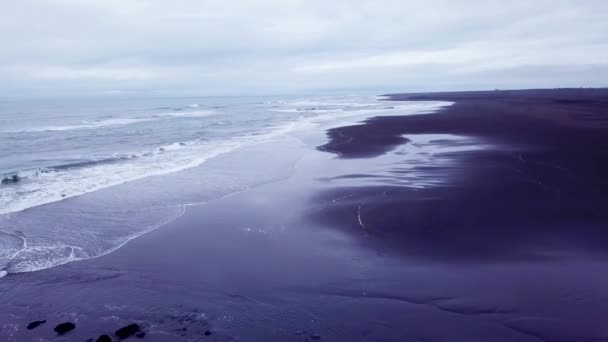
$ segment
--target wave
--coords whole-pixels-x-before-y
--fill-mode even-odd
[[[361,114],[356,111],[344,110],[344,111],[306,117],[300,116],[287,123],[266,127],[263,132],[252,132],[247,136],[228,137],[224,140],[208,141],[199,139],[174,143],[139,152],[113,155],[102,158],[77,161],[60,165],[48,166],[0,175],[0,215],[16,212],[37,206],[58,201],[120,184],[151,176],[168,174],[197,166],[214,157],[252,143],[264,141],[280,135],[286,134],[296,129],[309,127],[330,121],[350,117]],[[431,113],[443,106],[451,104],[447,102],[412,103],[388,109],[384,103],[372,110],[375,116],[387,111],[394,115],[396,110],[407,108],[407,112],[402,114],[418,114]],[[116,123],[115,119],[100,121],[105,124]],[[205,112],[195,112],[199,115],[209,115]],[[121,123],[129,122],[121,119]]]
[[[125,245],[129,241],[169,223],[183,215],[188,204],[166,207],[162,218],[158,217],[155,223],[144,224],[141,229],[116,238],[112,241],[87,241],[101,244],[101,246],[87,244],[77,237],[73,239],[62,239],[54,241],[49,241],[38,236],[29,236],[20,231],[8,232],[0,231],[0,272],[9,273],[20,273],[37,271],[81,260],[97,258],[110,253]]]
[[[168,117],[203,117],[215,114],[215,112],[211,110],[184,110],[185,108],[173,108],[173,112],[164,113],[132,118],[107,118],[90,121],[82,121],[76,124],[57,125],[34,127],[23,128],[11,130],[4,130],[5,133],[27,133],[44,132],[65,131],[89,129],[94,129],[104,127],[129,125],[134,124],[153,121]],[[198,108],[188,106],[187,108]]]
[[[453,104],[449,102],[427,101],[411,102],[389,103],[380,100],[376,97],[370,98],[363,101],[359,98],[344,97],[336,99],[312,99],[288,101],[278,101],[268,103],[274,112],[294,113],[298,113],[314,115],[336,115],[341,116],[345,113],[352,113],[344,115],[357,115],[357,113],[374,115],[377,114],[382,114],[388,111],[402,110],[406,113],[398,113],[408,115],[418,111],[433,110],[440,107]]]
[[[156,114],[155,117],[203,117],[212,115],[216,114],[216,112],[209,110],[205,110],[201,111],[178,111],[170,113]]]
[[[0,175],[0,179],[17,177],[17,181],[0,185],[0,270],[6,269],[10,273],[40,270],[77,260],[93,258],[110,252],[120,247],[127,241],[180,216],[185,206],[181,205],[165,207],[167,203],[184,203],[177,201],[156,203],[152,206],[140,203],[140,199],[124,199],[125,203],[137,203],[137,208],[130,205],[119,205],[119,211],[101,201],[96,201],[95,195],[89,204],[100,205],[91,217],[77,213],[78,219],[93,220],[103,217],[103,237],[100,237],[98,228],[88,222],[75,228],[72,216],[66,214],[55,206],[44,207],[32,213],[23,211],[46,204],[59,201],[145,178],[169,174],[196,167],[215,157],[253,144],[269,142],[297,130],[317,127],[321,124],[347,118],[360,117],[370,109],[361,106],[349,106],[360,108],[365,111],[352,110],[320,112],[313,110],[310,115],[287,116],[288,120],[262,122],[257,131],[247,128],[247,135],[227,136],[219,140],[206,140],[198,139],[165,144],[131,153],[122,153],[95,159],[86,159],[20,171],[15,173]],[[395,109],[408,109],[401,114],[413,114],[430,113],[450,103],[417,103],[417,104],[400,108],[380,104],[374,105],[373,114],[388,111],[395,116]],[[49,228],[39,223],[53,222],[53,232],[63,227],[68,234],[44,235],[44,239],[38,239],[41,233],[47,234]],[[320,108],[324,103],[317,103],[311,106],[297,106],[292,103],[281,103],[283,109],[312,108]],[[157,179],[151,178],[144,184],[154,192]],[[231,182],[220,182],[222,187],[240,188]],[[207,111],[196,111],[200,115],[209,115]],[[134,214],[136,210],[143,210],[140,216]],[[116,205],[117,199],[112,198],[112,204]],[[90,230],[82,228],[91,226]],[[66,203],[67,208],[73,209]],[[158,181],[165,181],[164,177]]]
[[[231,143],[208,144],[199,139],[187,142],[178,142],[161,146],[137,153],[116,155],[105,158],[86,160],[25,170],[0,176],[3,181],[0,186],[0,215],[19,211],[83,194],[149,176],[173,172],[198,165],[208,159],[233,148],[239,144]]]
[[[172,173],[195,167],[214,157],[253,143],[262,142],[287,133],[297,127],[296,121],[288,124],[271,127],[270,131],[265,133],[252,133],[248,136],[234,137],[221,141],[208,141],[200,139],[190,141],[173,143],[137,153],[127,154],[122,154],[94,160],[86,160],[49,167],[25,170],[11,174],[7,174],[0,178],[9,179],[17,175],[18,181],[14,182],[10,181],[0,185],[0,215],[22,211],[34,207],[62,200],[144,178]]]
[[[4,132],[13,133],[20,133],[41,132],[64,131],[86,129],[90,129],[111,126],[129,125],[131,124],[144,122],[148,121],[157,120],[157,118],[151,117],[143,117],[141,118],[116,118],[91,121],[83,121],[77,124],[34,127],[14,130],[6,131]]]

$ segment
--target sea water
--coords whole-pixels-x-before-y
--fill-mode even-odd
[[[286,152],[291,144],[300,144],[296,133],[303,130],[318,129],[344,120],[382,115],[406,115],[432,113],[449,102],[381,102],[376,96],[334,96],[330,97],[285,97],[281,98],[223,97],[86,101],[7,101],[0,103],[0,242],[0,271],[12,273],[40,270],[73,261],[101,256],[115,250],[130,240],[179,217],[189,206],[212,200],[287,176],[298,156]],[[264,152],[240,153],[261,144],[276,144],[282,147],[280,155],[271,149]]]

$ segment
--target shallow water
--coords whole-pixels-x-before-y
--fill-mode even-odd
[[[311,211],[325,210],[339,203],[319,201],[318,193],[333,186],[365,191],[375,175],[383,176],[414,147],[406,145],[375,158],[347,159],[312,149],[323,140],[323,131],[303,132],[279,141],[248,146],[212,159],[200,167],[174,174],[171,184],[183,195],[182,181],[194,182],[221,169],[236,176],[245,173],[252,179],[260,180],[264,174],[269,183],[207,203],[189,206],[183,215],[163,228],[146,234],[107,256],[66,265],[45,271],[10,275],[0,283],[0,297],[7,308],[0,311],[0,339],[11,341],[33,341],[88,340],[135,322],[146,332],[145,341],[227,341],[250,340],[277,341],[304,341],[316,336],[333,341],[538,341],[538,336],[547,336],[546,340],[589,340],[602,335],[601,324],[588,317],[605,317],[607,307],[601,294],[607,280],[599,275],[605,264],[574,263],[567,265],[551,263],[431,264],[394,255],[385,248],[363,248],[371,241],[358,230],[346,232],[337,227],[318,225],[311,218]],[[418,167],[444,169],[458,166],[461,160],[450,161],[443,152],[476,151],[472,140],[456,136],[422,135],[407,138],[432,148],[420,164],[404,166],[414,175],[419,175]],[[137,181],[47,206],[86,207],[121,193],[125,196],[144,184]],[[78,327],[66,337],[56,337],[51,328],[64,321],[74,322]],[[417,188],[437,185],[413,178],[402,186]],[[47,319],[46,324],[34,330],[25,329],[29,321]],[[340,178],[355,172],[371,175],[367,178]],[[338,216],[347,220],[355,217],[355,209]],[[433,179],[446,181],[445,174],[431,173]],[[156,200],[162,193],[158,192],[153,196],[138,196],[143,199]],[[211,336],[203,335],[206,330],[213,331]]]
[[[11,273],[39,270],[77,260],[92,258],[111,252],[130,240],[179,217],[187,205],[215,199],[284,177],[299,157],[289,152],[267,157],[263,156],[246,170],[239,168],[247,154],[233,152],[263,143],[274,143],[286,146],[300,143],[293,133],[322,127],[343,121],[379,115],[429,114],[449,102],[407,102],[392,104],[367,96],[308,98],[216,98],[121,101],[112,103],[6,103],[0,109],[0,177],[4,180],[0,188],[0,268]]]

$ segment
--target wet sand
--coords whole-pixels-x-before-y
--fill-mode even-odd
[[[606,132],[606,90],[587,94],[522,92],[508,95],[468,93],[397,95],[392,100],[443,100],[457,102],[436,114],[371,118],[364,123],[337,128],[324,132],[312,133],[295,146],[260,146],[242,153],[271,159],[285,152],[303,155],[286,178],[201,205],[188,207],[184,215],[172,223],[129,242],[115,253],[38,272],[10,275],[0,281],[0,299],[5,304],[0,313],[0,338],[10,341],[86,341],[136,321],[146,333],[144,341],[598,341],[608,339],[608,284],[606,252],[607,202],[604,198],[608,166]],[[75,330],[60,338],[51,329],[67,320],[77,323]],[[29,322],[44,319],[48,322],[30,331],[24,328]]]
[[[553,259],[581,257],[605,257],[608,238],[608,202],[606,198],[608,180],[608,90],[578,90],[479,92],[389,95],[391,100],[435,100],[456,101],[436,115],[427,115],[373,118],[360,125],[336,128],[329,131],[330,141],[319,149],[337,152],[341,158],[363,158],[377,156],[406,141],[408,136],[423,134],[451,134],[476,138],[491,147],[451,155],[460,162],[449,170],[451,181],[443,186],[417,189],[386,185],[366,187],[353,193],[349,187],[327,191],[321,198],[336,198],[352,193],[350,200],[335,208],[336,213],[327,210],[320,216],[324,221],[350,229],[359,223],[348,222],[342,225],[340,212],[359,210],[367,223],[367,232],[394,245],[396,251],[410,256],[449,261],[465,260],[492,261],[496,259]]]

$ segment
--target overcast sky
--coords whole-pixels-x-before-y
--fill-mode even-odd
[[[344,92],[377,92],[579,86],[608,86],[608,1],[604,0],[423,0],[256,0],[15,0],[4,1],[0,9],[0,96],[74,96],[221,95]]]

